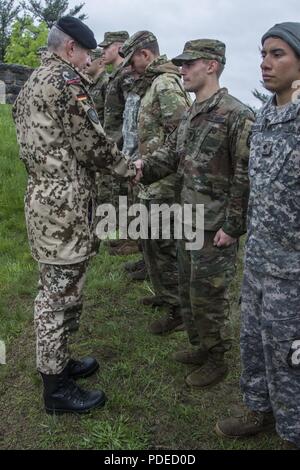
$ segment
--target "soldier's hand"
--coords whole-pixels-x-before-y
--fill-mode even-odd
[[[136,173],[135,177],[132,182],[134,184],[132,185],[137,185],[139,183],[143,176],[143,171],[144,164],[143,160],[139,159],[135,161],[134,164],[136,168]]]
[[[217,248],[228,247],[232,245],[237,242],[237,239],[234,238],[225,233],[221,228],[217,233],[214,239],[214,246],[219,247]]]

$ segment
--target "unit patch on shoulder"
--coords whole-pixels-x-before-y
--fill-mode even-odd
[[[64,71],[63,73],[63,77],[67,84],[68,85],[79,85],[81,82],[81,78],[77,75],[71,71]]]
[[[95,109],[91,108],[87,111],[87,114],[89,118],[93,123],[98,124],[100,123],[99,118],[97,113]]]

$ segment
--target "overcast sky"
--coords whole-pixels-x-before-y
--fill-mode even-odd
[[[139,30],[151,30],[157,37],[160,45],[161,53],[165,53],[171,58],[181,53],[185,42],[192,39],[207,38],[218,39],[226,43],[227,49],[227,62],[225,71],[221,78],[221,85],[229,88],[230,93],[246,103],[255,106],[259,106],[259,102],[253,97],[251,91],[255,88],[264,91],[260,85],[260,55],[259,50],[261,36],[274,24],[286,21],[300,21],[300,0],[146,0],[86,0],[82,11],[88,15],[87,24],[94,31],[97,41],[102,40],[105,31],[127,30],[131,34]],[[70,7],[80,3],[80,0],[69,0]]]

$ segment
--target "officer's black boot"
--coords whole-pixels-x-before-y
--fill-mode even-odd
[[[68,363],[69,375],[72,379],[84,378],[88,377],[95,373],[99,368],[99,364],[95,358],[90,357],[86,357],[79,360],[70,359]]]
[[[81,389],[69,375],[68,367],[66,367],[61,374],[51,375],[41,374],[44,385],[44,400],[46,412],[49,414],[76,413],[86,413],[97,407],[105,406],[106,397],[103,391],[88,391]]]

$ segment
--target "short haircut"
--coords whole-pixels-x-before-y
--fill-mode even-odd
[[[68,35],[59,29],[54,25],[50,30],[48,36],[48,40],[47,44],[48,46],[48,50],[51,52],[59,50],[64,44],[66,42],[71,39],[72,41],[72,38]]]
[[[216,71],[217,78],[219,79],[223,72],[225,68],[225,64],[223,64],[220,62],[214,59],[201,59],[207,63],[213,60],[217,61],[218,65],[218,67]]]
[[[140,49],[137,50],[139,51],[143,49],[149,50],[151,52],[156,56],[158,56],[160,55],[160,51],[159,46],[157,40],[153,41],[148,44],[147,44]]]
[[[223,64],[220,62],[218,62],[219,66],[217,72],[217,76],[219,79],[222,74],[225,68],[225,64]]]

